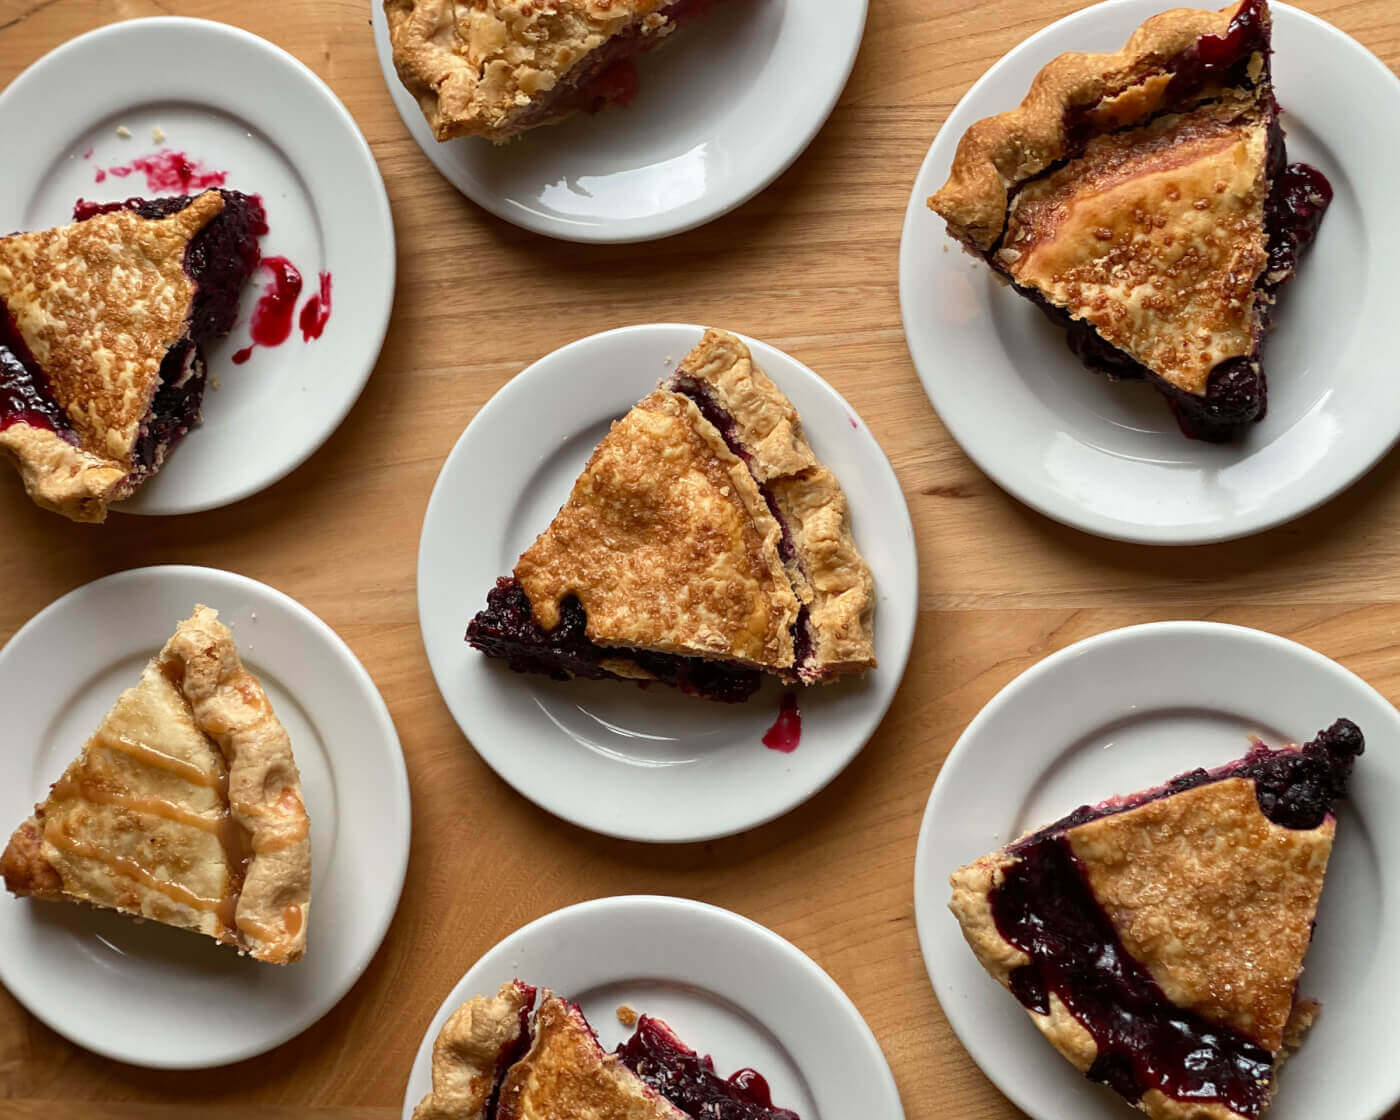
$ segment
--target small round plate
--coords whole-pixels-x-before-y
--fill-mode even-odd
[[[356,402],[375,364],[387,327],[394,289],[395,249],[388,201],[375,161],[353,118],[326,85],[293,56],[248,32],[212,21],[158,17],[115,23],[70,40],[29,67],[0,94],[0,148],[8,154],[0,188],[0,231],[39,229],[69,222],[78,198],[98,201],[194,192],[218,180],[194,178],[187,190],[171,179],[160,151],[183,154],[196,165],[196,176],[226,172],[224,186],[263,198],[270,232],[261,240],[263,255],[286,257],[304,277],[297,316],[329,275],[331,312],[320,338],[307,340],[295,322],[288,341],[274,348],[255,347],[245,364],[234,364],[234,353],[249,345],[251,315],[270,277],[262,268],[244,289],[238,322],[229,336],[206,347],[210,381],[204,402],[204,422],[177,447],[165,468],[115,511],[156,515],[186,514],[236,502],[282,479],[320,448]],[[132,164],[155,159],[155,176]]]
[[[510,574],[523,550],[549,525],[608,426],[648,393],[701,338],[702,327],[654,323],[606,332],[569,344],[532,365],[502,388],[472,420],[443,467],[426,512],[420,545],[418,580],[420,626],[437,684],[461,729],[484,760],[523,795],[566,820],[607,835],[652,842],[686,842],[726,835],[765,823],[813,796],[843,769],[871,737],[893,697],[908,658],[917,608],[917,570],[912,525],[897,479],[878,444],[848,404],[810,369],[769,345],[745,338],[757,362],[795,404],[815,453],[838,476],[848,497],[854,536],[874,575],[877,598],[875,636],[878,667],[861,680],[797,690],[803,722],[800,745],[790,754],[764,748],[762,737],[778,715],[783,687],[770,681],[749,702],[733,705],[698,699],[660,685],[649,689],[614,681],[554,681],[545,676],[517,674],[466,645],[464,631],[499,576]]]
[[[292,742],[312,829],[313,887],[308,946],[302,962],[282,967],[263,964],[196,934],[83,906],[0,896],[0,982],[52,1030],[108,1058],[163,1069],[201,1068],[239,1061],[271,1049],[307,1028],[333,1007],[361,975],[382,941],[396,908],[407,866],[411,814],[406,770],[390,715],[367,673],[341,639],[310,611],[278,591],[239,575],[207,568],[172,566],[130,570],[82,586],[35,615],[0,651],[0,705],[8,724],[0,749],[8,779],[0,788],[0,819],[6,832],[27,817],[79,751],[122,691],[136,684],[143,667],[199,602],[215,608],[232,631],[248,669],[259,677]]]
[[[424,153],[457,189],[494,215],[531,231],[570,241],[616,243],[656,239],[697,227],[741,205],[775,180],[807,147],[830,115],[852,69],[863,34],[868,0],[824,0],[820,5],[779,0],[728,0],[676,32],[676,41],[638,60],[641,89],[632,105],[536,129],[503,146],[475,137],[439,143],[395,72],[383,5],[374,0],[370,8],[382,71],[400,115]]]
[[[1205,622],[1167,622],[1111,631],[1070,646],[1039,662],[1004,688],[973,720],[947,758],[929,799],[917,844],[914,908],[926,967],[947,1020],[982,1070],[1018,1107],[1037,1120],[1114,1120],[1126,1114],[1121,1097],[1086,1080],[1045,1041],[1014,998],[983,972],[947,908],[950,872],[1077,807],[1157,785],[1189,769],[1219,765],[1245,754],[1252,733],[1271,745],[1306,741],[1341,715],[1359,724],[1368,742],[1339,815],[1337,835],[1302,984],[1303,994],[1322,1000],[1323,1012],[1283,1071],[1271,1120],[1375,1120],[1400,1099],[1400,1069],[1389,1057],[1400,1019],[1393,995],[1400,983],[1400,965],[1390,948],[1400,936],[1400,914],[1387,869],[1400,865],[1400,817],[1393,811],[1400,793],[1400,714],[1370,686],[1325,656],[1285,639],[1256,630]]]
[[[1216,445],[1184,438],[1160,395],[1147,384],[1114,383],[1088,370],[1069,351],[1062,332],[1027,301],[997,283],[986,265],[963,252],[925,202],[945,181],[958,140],[973,121],[1017,106],[1040,67],[1064,51],[1117,51],[1137,25],[1166,6],[1161,0],[1112,0],[1074,13],[1031,37],[992,67],[961,100],[929,151],[913,188],[901,242],[900,291],[908,346],[926,391],[950,433],[982,470],[1011,494],[1048,517],[1100,536],[1150,544],[1204,543],[1245,536],[1296,518],[1341,492],[1374,465],[1400,436],[1400,397],[1376,392],[1375,372],[1390,350],[1400,233],[1390,185],[1400,176],[1400,146],[1378,142],[1372,121],[1400,117],[1400,82],[1375,56],[1336,28],[1283,3],[1272,2],[1275,88],[1283,106],[1289,157],[1323,169],[1337,191],[1318,238],[1284,293],[1264,355],[1269,384],[1268,414],[1232,444]]]
[[[449,994],[424,1034],[405,1091],[403,1119],[410,1120],[414,1107],[431,1088],[432,1045],[446,1020],[463,1002],[479,994],[494,995],[501,985],[517,978],[577,1002],[608,1050],[632,1034],[615,1017],[620,1005],[665,1020],[687,1044],[712,1057],[722,1077],[748,1066],[768,1080],[775,1105],[793,1110],[805,1120],[903,1120],[904,1114],[893,1077],[876,1039],[855,1006],[830,977],[798,948],[764,927],[727,910],[676,897],[628,896],[594,900],[558,910],[514,932],[481,957]]]

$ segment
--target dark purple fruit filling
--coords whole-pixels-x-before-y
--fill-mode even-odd
[[[511,1067],[524,1056],[532,1044],[531,1020],[537,989],[516,979],[515,986],[524,999],[519,1012],[519,1035],[515,1041],[503,1047],[497,1058],[493,1087],[483,1112],[483,1120],[495,1120],[498,1113],[500,1093],[505,1079]]]
[[[1271,822],[1292,829],[1320,827],[1346,789],[1354,761],[1364,750],[1364,736],[1353,722],[1340,718],[1300,750],[1271,750],[1260,743],[1244,759],[1213,770],[1198,769],[1177,777],[1162,787],[1093,807],[1084,806],[1054,824],[1009,846],[1018,859],[991,895],[992,912],[1001,935],[1032,959],[1011,974],[1011,989],[1022,1004],[1040,1013],[1049,1012],[1049,993],[1054,992],[1094,1037],[1099,1055],[1087,1074],[1135,1102],[1152,1087],[1180,1101],[1219,1101],[1245,1116],[1255,1116],[1269,1103],[1272,1056],[1250,1038],[1173,1005],[1142,966],[1125,951],[1109,919],[1095,900],[1064,834],[1068,829],[1209,783],[1236,777],[1253,779],[1258,807]]]
[[[1093,895],[1063,835],[1044,835],[1015,848],[1018,859],[991,894],[992,913],[1001,936],[1031,957],[1029,962],[1011,972],[1010,990],[1025,1007],[1042,1014],[1049,1013],[1052,992],[1093,1037],[1098,1054],[1085,1076],[1108,1085],[1132,1103],[1152,1088],[1180,1101],[1219,1102],[1244,1116],[1257,1116],[1269,1101],[1274,1065],[1270,1053],[1251,1039],[1171,1003],[1141,964],[1125,951],[1114,928]]]
[[[800,1120],[795,1112],[773,1106],[767,1083],[754,1070],[741,1070],[727,1080],[716,1074],[711,1057],[699,1055],[683,1043],[663,1021],[643,1015],[633,1036],[617,1048],[617,1053],[624,1065],[679,1109],[695,1120]]]
[[[66,414],[53,397],[47,379],[23,339],[9,311],[0,304],[0,431],[16,422],[55,432],[67,441],[76,443],[76,437]]]
[[[185,340],[168,349],[160,368],[160,384],[153,398],[133,451],[133,465],[139,473],[149,475],[159,469],[167,452],[199,421],[206,378],[206,370],[202,353],[194,342]]]
[[[760,671],[736,664],[637,650],[625,650],[598,646],[586,637],[587,613],[572,595],[560,603],[560,623],[550,632],[536,624],[528,597],[514,577],[501,577],[488,595],[488,605],[471,620],[465,639],[485,655],[505,660],[516,672],[542,673],[560,681],[579,676],[586,679],[625,679],[603,667],[602,661],[624,657],[633,661],[655,679],[700,697],[725,702],[746,701],[760,687]]]

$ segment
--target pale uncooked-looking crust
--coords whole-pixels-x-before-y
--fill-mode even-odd
[[[447,1020],[434,1043],[432,1055],[432,1090],[416,1106],[412,1120],[483,1120],[488,1103],[502,1073],[502,1061],[521,1037],[523,1012],[534,1002],[534,990],[514,981],[502,985],[495,997],[477,996],[463,1004]]]
[[[1170,1000],[1258,1041],[1274,1055],[1276,1071],[1316,1015],[1316,1003],[1296,998],[1296,984],[1308,946],[1335,828],[1332,817],[1311,831],[1274,825],[1259,809],[1252,780],[1230,777],[1069,828],[1064,834],[1098,902],[1112,923],[1126,951],[1146,968]],[[1019,857],[1003,848],[953,873],[951,908],[979,962],[993,978],[1009,989],[1012,972],[1031,958],[1000,936],[989,898]],[[1041,1033],[1082,1073],[1098,1055],[1093,1037],[1052,991],[1049,1015],[1025,1009]],[[1247,1120],[1220,1102],[1183,1102],[1151,1089],[1135,1104],[1155,1120]]]
[[[744,342],[728,332],[709,328],[698,345],[680,361],[676,374],[702,383],[735,423],[737,440],[749,455],[745,462],[759,483],[768,488],[786,525],[797,556],[785,566],[797,598],[806,606],[813,652],[799,671],[804,680],[811,682],[868,670],[876,665],[873,642],[874,588],[871,573],[852,537],[846,497],[833,473],[818,461],[806,439],[795,407],[753,360]]]
[[[950,233],[976,252],[987,252],[1001,235],[1011,189],[1071,154],[1065,120],[1066,109],[1093,110],[1089,119],[1104,131],[1147,119],[1163,106],[1171,75],[1163,72],[1162,61],[1182,53],[1204,35],[1223,36],[1244,0],[1216,12],[1183,8],[1160,13],[1139,27],[1120,51],[1106,54],[1063,53],[1038,72],[1025,99],[1016,109],[976,122],[960,139],[947,183],[928,200],[928,206],[946,219]],[[1218,88],[1208,86],[1201,91],[1200,101],[1217,95]]]
[[[201,605],[146,667],[138,685],[125,691],[47,798],[16,831],[0,862],[7,887],[17,894],[90,903],[202,933],[269,963],[291,963],[303,954],[309,915],[310,861],[308,826],[288,737],[271,710],[258,680],[242,668],[231,636],[212,610]]]
[[[597,644],[727,660],[776,671],[790,670],[794,659],[792,629],[799,607],[778,553],[781,529],[769,510],[751,473],[689,399],[658,389],[617,421],[595,450],[560,513],[518,561],[514,574],[528,597],[537,623],[547,631],[558,625],[562,600],[574,594],[586,612],[588,637]]]
[[[659,11],[669,0],[472,0],[384,0],[395,67],[405,87],[414,95],[439,142],[461,136],[480,136],[502,142],[522,132],[521,118],[580,61],[613,37],[634,26],[643,37],[656,41],[674,30],[674,22]],[[553,122],[561,117],[533,118],[525,128]]]
[[[527,1054],[511,1067],[501,1087],[496,1120],[686,1120],[686,1116],[630,1071],[616,1054],[606,1053],[577,1007],[546,991],[535,1017],[533,1042]]]
[[[184,254],[190,242],[225,206],[221,193],[213,189],[198,196],[185,209],[161,219],[148,219],[125,209],[59,227],[0,238],[0,299],[49,382],[49,390],[71,423],[77,446],[48,430],[17,422],[0,431],[0,448],[16,461],[28,492],[35,503],[78,521],[103,521],[108,503],[130,495],[133,450],[159,381],[160,366],[168,349],[185,335],[195,288],[184,269]]]

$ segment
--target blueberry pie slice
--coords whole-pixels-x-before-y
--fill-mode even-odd
[[[84,903],[201,933],[266,963],[287,964],[303,956],[310,903],[310,829],[290,743],[257,678],[244,669],[231,635],[212,609],[199,606],[144,669],[139,684],[124,692],[36,812],[15,831],[0,859],[0,872],[9,891],[23,897]]]
[[[873,581],[850,533],[846,498],[836,478],[812,453],[793,405],[755,364],[742,340],[711,329],[666,382],[611,426],[553,522],[519,559],[512,576],[500,579],[466,633],[471,645],[519,670],[555,676],[663,682],[711,699],[741,701],[753,694],[764,671],[793,682],[823,683],[873,668]]]
[[[501,143],[537,126],[556,123],[580,111],[595,112],[609,106],[629,103],[638,87],[635,57],[668,41],[676,29],[710,6],[715,0],[475,0],[467,5],[450,0],[384,0],[395,66],[402,83],[416,98],[438,141],[476,135]]]
[[[795,1112],[773,1106],[766,1081],[753,1069],[740,1070],[726,1079],[717,1075],[712,1060],[693,1051],[661,1020],[641,1015],[635,1034],[610,1054],[605,1050],[578,1006],[545,990],[535,1011],[536,989],[517,981],[504,985],[495,998],[474,997],[453,1013],[434,1042],[431,1091],[416,1107],[412,1120],[534,1120],[576,1118],[612,1120],[800,1120]]]
[[[1342,718],[1302,748],[1271,749],[1260,744],[1236,763],[1181,775],[1163,787],[1082,809],[961,869],[952,876],[952,909],[982,966],[1013,993],[1048,1040],[1084,1075],[1111,1087],[1155,1120],[1253,1120],[1264,1112],[1276,1092],[1276,1069],[1312,1022],[1319,1005],[1298,995],[1298,981],[1310,941],[1336,825],[1332,810],[1365,743],[1357,726]]]
[[[1264,414],[1267,388],[1259,351],[1281,288],[1294,273],[1300,253],[1312,242],[1333,193],[1322,173],[1304,164],[1289,164],[1270,77],[1270,14],[1266,0],[1241,0],[1219,12],[1179,8],[1149,19],[1116,54],[1064,54],[1043,67],[1019,108],[975,123],[960,140],[949,179],[927,204],[946,220],[950,234],[1067,331],[1069,346],[1088,366],[1116,378],[1145,378],[1164,394],[1186,435],[1224,441]]]
[[[172,447],[199,421],[206,374],[202,346],[233,327],[241,288],[259,261],[258,237],[267,230],[258,199],[231,191],[211,190],[194,197],[170,197],[103,205],[80,203],[72,225],[0,238],[0,449],[16,462],[31,499],[76,521],[104,521],[109,503],[126,498],[161,467]]]

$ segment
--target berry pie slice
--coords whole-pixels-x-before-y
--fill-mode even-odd
[[[229,332],[236,316],[241,288],[259,261],[258,237],[267,230],[258,199],[223,189],[195,195],[101,205],[79,202],[72,225],[0,238],[0,449],[16,462],[30,497],[41,506],[82,522],[104,521],[109,503],[126,498],[161,467],[172,447],[199,421],[206,374],[202,345]]]
[[[290,743],[258,680],[243,667],[231,635],[211,608],[199,605],[142,673],[139,684],[124,692],[32,817],[18,827],[0,859],[0,872],[9,891],[24,897],[86,903],[207,935],[261,961],[285,965],[303,956],[310,902],[310,828]]]
[[[1019,108],[975,123],[960,140],[948,181],[927,203],[946,220],[950,234],[1067,331],[1069,346],[1088,366],[1116,378],[1145,378],[1164,394],[1186,435],[1219,442],[1264,415],[1267,389],[1259,351],[1281,288],[1295,272],[1298,257],[1314,238],[1333,193],[1323,174],[1304,164],[1289,165],[1270,78],[1270,14],[1266,0],[1241,0],[1219,12],[1177,8],[1146,21],[1117,54],[1063,54],[1041,70]]]
[[[741,339],[710,329],[667,381],[611,426],[556,518],[519,560],[512,576],[500,579],[466,633],[470,644],[516,669],[553,676],[663,682],[711,699],[740,702],[753,694],[764,671],[795,683],[824,683],[873,668],[873,580],[850,532],[846,499],[838,481],[811,451],[793,405],[757,366]]]
[[[1297,995],[1336,826],[1332,804],[1344,795],[1354,759],[1364,750],[1362,733],[1343,718],[1301,748],[1270,749],[1260,743],[1235,764],[1181,775],[1163,787],[1079,810],[954,873],[951,907],[982,966],[1013,993],[1048,1040],[1087,1077],[1111,1087],[1155,1120],[1255,1120],[1276,1094],[1276,1069],[1312,1022],[1319,1005]]]
[[[475,0],[467,5],[450,0],[384,0],[395,67],[404,86],[415,96],[438,141],[476,135],[501,143],[537,126],[556,123],[580,111],[596,112],[610,105],[627,105],[638,90],[635,57],[668,41],[675,30],[711,5],[715,0]]]
[[[604,1048],[578,1006],[545,990],[534,1013],[536,989],[517,981],[504,985],[495,998],[474,997],[453,1013],[434,1042],[431,1091],[416,1107],[412,1120],[540,1120],[544,1118],[612,1120],[800,1120],[795,1112],[773,1106],[766,1081],[753,1069],[740,1070],[726,1080],[716,1073],[712,1060],[687,1047],[663,1021],[642,1015],[634,1035],[610,1054]]]

